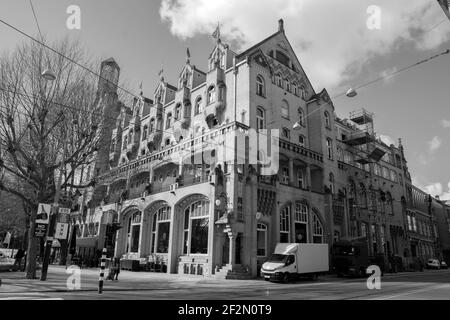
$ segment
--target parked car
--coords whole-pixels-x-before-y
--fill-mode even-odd
[[[440,264],[439,260],[435,259],[429,259],[426,265],[426,268],[429,269],[434,269],[439,270],[441,268],[441,264]]]
[[[441,261],[441,266],[440,264],[441,269],[448,269],[448,266],[446,262],[445,261]]]

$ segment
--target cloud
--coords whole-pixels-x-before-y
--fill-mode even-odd
[[[441,125],[445,128],[450,128],[450,120],[443,119],[442,121],[441,119]]]
[[[389,146],[391,145],[395,145],[396,144],[394,139],[389,136],[385,135],[380,135],[380,139]]]
[[[437,136],[434,136],[432,140],[428,142],[429,148],[430,153],[434,153],[435,152],[440,148],[442,144],[442,140]]]
[[[446,201],[450,200],[450,181],[447,185],[447,190],[444,190],[444,188],[442,184],[438,182],[438,183],[427,184],[426,186],[418,187],[429,194],[434,197],[435,196],[439,196],[440,200],[442,200]]]
[[[161,19],[169,25],[172,34],[182,39],[187,39],[199,35],[211,35],[220,20],[222,37],[238,50],[244,49],[260,41],[277,30],[277,19],[284,18],[287,35],[309,77],[315,86],[331,89],[343,84],[353,77],[374,55],[387,55],[401,44],[410,44],[421,50],[433,49],[450,39],[450,30],[442,25],[432,29],[436,22],[443,19],[442,10],[435,1],[411,0],[378,0],[377,4],[381,10],[381,30],[368,30],[367,21],[371,15],[366,12],[372,1],[366,0],[344,0],[340,1],[330,0],[213,0],[162,0],[160,8]]]

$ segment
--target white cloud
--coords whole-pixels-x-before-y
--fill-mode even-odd
[[[443,24],[430,31],[431,27],[444,18],[442,11],[436,1],[410,0],[380,0],[376,3],[381,9],[381,30],[368,30],[366,22],[370,15],[365,10],[374,3],[368,0],[345,0],[341,1],[329,0],[213,0],[162,0],[160,11],[161,19],[169,23],[172,34],[184,39],[191,38],[197,35],[212,34],[219,20],[222,26],[221,31],[225,41],[236,40],[237,49],[243,49],[260,41],[277,30],[277,19],[284,18],[286,33],[310,79],[319,88],[324,86],[330,89],[344,83],[375,55],[387,55],[401,43],[413,43],[418,50],[433,49],[450,38],[450,30],[443,28]]]
[[[435,152],[440,148],[442,144],[442,140],[437,136],[434,136],[432,140],[428,142],[429,148],[430,153],[434,153]]]
[[[445,128],[450,128],[450,120],[443,119],[442,121],[441,119],[441,125]]]
[[[433,183],[425,186],[419,187],[421,189],[429,194],[434,197],[435,196],[439,196],[440,200],[444,200],[445,201],[450,200],[450,181],[447,185],[447,190],[444,190],[444,188],[442,184],[438,182],[439,183]]]
[[[396,144],[394,139],[389,136],[385,135],[380,135],[380,139],[389,146],[391,145],[395,145]]]

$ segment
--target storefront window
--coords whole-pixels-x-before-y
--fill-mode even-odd
[[[208,244],[209,222],[209,201],[199,201],[186,208],[184,215],[184,243],[183,254],[208,254]]]
[[[168,253],[170,234],[171,207],[162,207],[155,213],[153,217],[152,228],[152,246],[151,253]]]
[[[289,243],[290,222],[290,207],[288,206],[281,210],[280,215],[280,243]]]
[[[157,249],[157,253],[168,253],[169,242],[170,226],[170,222],[166,222],[162,223],[158,223],[158,236]]]

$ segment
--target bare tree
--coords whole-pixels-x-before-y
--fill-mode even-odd
[[[69,186],[73,188],[88,187],[74,184],[74,176],[82,168],[89,165],[93,160],[98,149],[98,135],[103,117],[96,88],[98,77],[92,73],[70,61],[74,61],[94,71],[93,64],[79,43],[65,39],[51,45],[59,54],[53,52],[34,42],[23,44],[10,54],[6,54],[0,58],[0,156],[0,168],[6,176],[0,181],[0,189],[20,198],[30,213],[28,233],[27,278],[36,278],[37,240],[33,234],[37,208],[39,203],[53,203],[56,178],[63,174],[62,188]],[[51,68],[57,78],[53,81],[45,80],[41,75],[46,68]],[[6,183],[11,180],[16,183]]]

